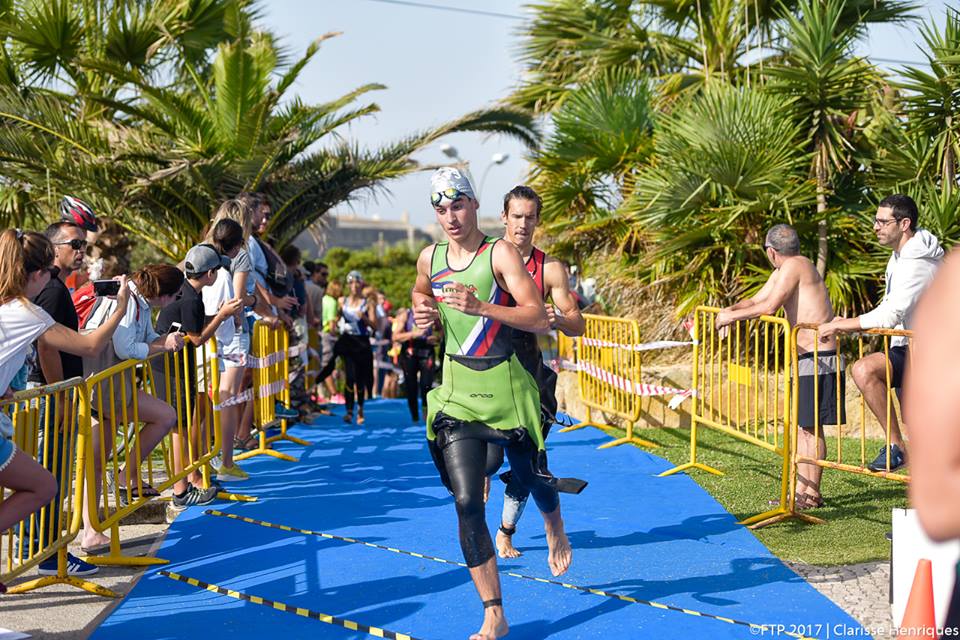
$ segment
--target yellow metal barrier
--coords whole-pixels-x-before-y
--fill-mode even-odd
[[[268,455],[276,458],[297,463],[297,458],[270,448],[271,444],[281,439],[310,447],[310,443],[287,433],[287,420],[276,417],[276,403],[280,402],[285,407],[290,407],[289,380],[289,335],[284,328],[271,329],[265,322],[257,321],[254,326],[249,364],[253,375],[254,427],[258,429],[259,435],[258,447],[234,457],[237,461],[260,455]],[[278,435],[267,437],[266,430],[279,423],[281,431]]]
[[[612,317],[584,314],[586,324],[585,333],[579,340],[579,350],[577,356],[579,398],[586,407],[586,420],[560,430],[564,432],[591,426],[606,428],[610,426],[593,421],[591,411],[598,411],[619,417],[624,423],[625,436],[604,444],[598,448],[606,448],[629,443],[647,447],[654,447],[658,445],[634,436],[634,425],[641,413],[641,397],[636,392],[636,387],[641,381],[641,353],[632,347],[640,344],[639,326],[636,321]]]
[[[178,438],[166,437],[162,443],[165,467],[168,476],[174,476],[176,461],[173,456],[175,443],[179,441],[181,448],[177,460],[188,460],[190,464],[185,474],[196,472],[201,476],[203,488],[210,488],[212,468],[208,462],[221,453],[222,437],[222,412],[220,408],[220,374],[216,338],[212,337],[204,344],[197,348],[195,358],[189,355],[189,338],[185,338],[187,345],[183,351],[152,359],[152,393],[177,410],[177,430],[170,433]],[[251,502],[256,501],[256,497],[222,491],[216,497],[225,500]],[[186,393],[187,388],[191,388],[191,394]],[[194,370],[197,376],[190,377]]]
[[[116,597],[114,592],[89,581],[67,575],[67,547],[80,530],[83,488],[84,449],[77,446],[78,435],[89,428],[78,406],[86,397],[86,385],[82,379],[76,378],[15,394],[14,398],[0,403],[0,411],[9,412],[14,426],[14,442],[20,450],[37,460],[54,475],[60,488],[53,500],[39,511],[0,535],[0,582],[7,583],[52,556],[57,558],[57,575],[41,577],[9,588],[9,593],[22,593],[54,584],[67,584],[101,596]],[[10,492],[0,488],[0,502],[7,498]]]
[[[691,461],[660,474],[664,476],[694,468],[720,475],[720,471],[697,461],[697,428],[701,425],[717,430],[770,451],[780,459],[781,472],[779,502],[776,508],[747,519],[741,523],[757,527],[779,521],[792,515],[788,504],[790,479],[791,391],[790,325],[782,318],[763,316],[755,320],[735,323],[721,331],[716,330],[715,319],[719,309],[700,306],[695,311],[693,362],[693,390],[690,436]]]
[[[871,471],[866,466],[875,453],[867,449],[868,419],[871,414],[862,395],[853,400],[855,411],[849,411],[850,405],[844,392],[846,386],[854,383],[846,373],[842,359],[840,365],[825,373],[834,376],[834,395],[820,398],[820,385],[813,384],[812,407],[808,410],[814,420],[812,435],[817,442],[824,436],[827,425],[835,425],[835,448],[825,447],[823,457],[802,452],[799,446],[793,446],[793,473],[799,475],[801,465],[815,465],[822,468],[879,477],[902,483],[909,482],[910,476],[905,472]],[[891,426],[896,418],[895,394],[889,358],[891,339],[901,337],[910,342],[913,336],[912,332],[903,330],[872,329],[855,335],[837,335],[837,354],[853,353],[858,360],[866,356],[865,340],[879,341],[881,347],[876,351],[885,355],[887,362],[885,381],[885,415],[877,428],[881,431],[885,448],[891,445]],[[816,380],[821,374],[821,352],[817,325],[802,324],[794,327],[791,338],[791,354],[795,373],[792,409],[793,443],[800,444],[800,394],[798,390],[801,377],[798,337],[803,331],[813,334],[812,376]],[[824,523],[822,519],[798,512],[796,508],[796,482],[791,482],[790,509],[792,516],[814,523]],[[853,434],[859,445],[853,459],[844,453],[844,443]],[[837,419],[821,425],[823,415]],[[852,426],[849,416],[856,414],[857,423]],[[855,348],[850,344],[853,339],[857,340]],[[826,408],[823,403],[832,403]]]
[[[218,395],[218,363],[207,356],[207,344],[195,349],[189,345],[181,352],[155,355],[146,361],[128,360],[89,377],[90,403],[81,402],[81,414],[91,428],[79,438],[88,460],[85,465],[87,496],[85,507],[86,525],[99,532],[110,531],[109,552],[105,555],[88,556],[85,560],[98,565],[140,566],[162,564],[168,561],[157,558],[124,556],[121,551],[119,525],[121,520],[141,508],[156,496],[150,494],[151,488],[161,492],[193,477],[200,477],[205,486],[209,486],[209,462],[219,449],[219,416],[212,409]],[[172,429],[161,435],[149,452],[141,446],[145,431],[141,429],[140,399],[148,396],[161,400],[175,411],[176,420]],[[154,424],[148,440],[156,437],[162,425]],[[135,470],[126,468],[129,461],[139,461]]]
[[[575,350],[575,339],[568,336],[561,331],[557,330],[557,357],[562,361],[574,363],[576,362]]]

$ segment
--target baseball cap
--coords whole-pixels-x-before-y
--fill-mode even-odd
[[[436,199],[436,194],[440,194],[441,198],[445,198],[450,199],[447,192],[456,191],[472,199],[477,199],[470,180],[464,172],[455,167],[441,167],[435,171],[431,178],[431,189],[432,199]]]
[[[363,278],[361,272],[357,270],[351,270],[348,274],[346,279],[348,283],[355,280],[363,282]]]
[[[194,275],[200,275],[212,270],[220,268],[229,268],[231,262],[228,257],[220,254],[213,245],[207,243],[203,243],[194,246],[189,249],[186,255],[184,265],[186,273]]]

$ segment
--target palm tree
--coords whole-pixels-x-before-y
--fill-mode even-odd
[[[750,265],[763,265],[763,233],[775,221],[803,222],[797,217],[814,201],[815,193],[803,170],[808,160],[798,144],[800,125],[782,116],[789,102],[755,88],[738,88],[717,84],[679,105],[673,113],[661,119],[655,137],[655,154],[649,166],[639,172],[632,197],[617,212],[647,240],[641,250],[633,253],[634,273],[648,288],[667,288],[674,293],[677,314],[688,313],[699,304],[722,301],[741,295],[757,283],[758,275]]]
[[[568,0],[547,0],[532,6],[536,14],[522,33],[521,57],[527,69],[522,83],[511,97],[513,104],[546,113],[558,106],[573,89],[613,68],[632,70],[637,78],[654,77],[663,83],[662,93],[673,95],[688,90],[697,90],[711,79],[744,84],[762,80],[764,68],[776,59],[783,18],[803,14],[806,0]],[[850,28],[861,30],[866,24],[904,21],[918,5],[900,0],[847,0],[840,2],[837,32]]]
[[[948,7],[943,29],[939,30],[934,22],[928,23],[921,28],[921,34],[926,46],[924,53],[930,64],[929,71],[915,67],[908,67],[901,71],[906,80],[899,85],[907,91],[902,100],[910,134],[915,138],[932,140],[933,144],[922,171],[931,173],[940,177],[942,188],[948,193],[956,186],[958,157],[960,153],[960,12]]]
[[[329,142],[343,126],[378,109],[375,103],[356,104],[361,98],[382,85],[368,84],[326,104],[310,105],[286,95],[300,73],[318,51],[321,41],[336,34],[321,36],[293,64],[283,64],[272,35],[254,30],[249,19],[232,21],[236,37],[219,43],[206,75],[187,71],[187,81],[164,85],[140,71],[106,58],[82,60],[84,73],[104,78],[103,86],[129,88],[124,92],[85,92],[83,99],[85,117],[78,116],[75,96],[55,94],[21,96],[12,89],[0,94],[0,118],[8,119],[0,131],[0,142],[15,152],[2,159],[9,174],[41,196],[40,185],[55,185],[46,192],[71,192],[90,200],[124,229],[168,257],[177,258],[197,240],[219,202],[244,190],[263,191],[272,197],[275,213],[270,231],[280,245],[289,241],[334,205],[382,182],[417,169],[410,155],[440,136],[454,131],[473,130],[507,133],[533,145],[537,134],[530,116],[512,109],[492,109],[475,113],[377,150],[365,151],[343,142]]]
[[[656,98],[650,82],[637,79],[625,69],[605,73],[572,92],[552,116],[553,128],[542,147],[531,156],[534,165],[532,181],[545,201],[542,213],[547,231],[559,242],[553,249],[561,254],[577,255],[576,247],[565,243],[588,244],[624,234],[616,231],[619,219],[606,213],[615,210],[631,194],[636,170],[647,162],[653,151],[653,133],[656,115]]]
[[[828,260],[828,201],[835,172],[852,170],[856,135],[860,126],[858,116],[870,101],[873,93],[879,92],[880,74],[865,61],[852,55],[853,48],[864,28],[860,22],[841,28],[844,5],[843,0],[803,0],[799,6],[801,16],[785,13],[781,41],[780,60],[766,71],[772,80],[767,90],[789,98],[789,114],[802,125],[807,146],[812,152],[811,173],[816,180],[818,237],[816,265],[821,276],[825,276]]]

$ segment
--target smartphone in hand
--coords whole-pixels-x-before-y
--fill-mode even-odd
[[[120,282],[117,280],[108,279],[106,280],[94,280],[94,292],[96,297],[104,297],[115,296],[119,293],[120,287]]]
[[[177,322],[172,322],[169,328],[168,333],[182,333],[182,327],[181,323]]]

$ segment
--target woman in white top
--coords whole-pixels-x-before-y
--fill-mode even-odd
[[[119,324],[128,299],[125,278],[121,278],[121,290],[117,297],[119,305],[118,310],[109,316],[96,331],[83,335],[55,322],[44,310],[30,302],[48,283],[54,258],[53,248],[49,240],[40,234],[9,229],[0,233],[0,395],[7,396],[10,381],[23,364],[32,343],[37,339],[56,350],[83,356],[91,356],[103,350]],[[56,479],[31,457],[16,449],[11,440],[14,430],[5,410],[0,415],[0,487],[12,491],[0,505],[0,532],[5,530],[41,508],[51,500],[57,491]],[[6,589],[0,584],[0,593]]]

